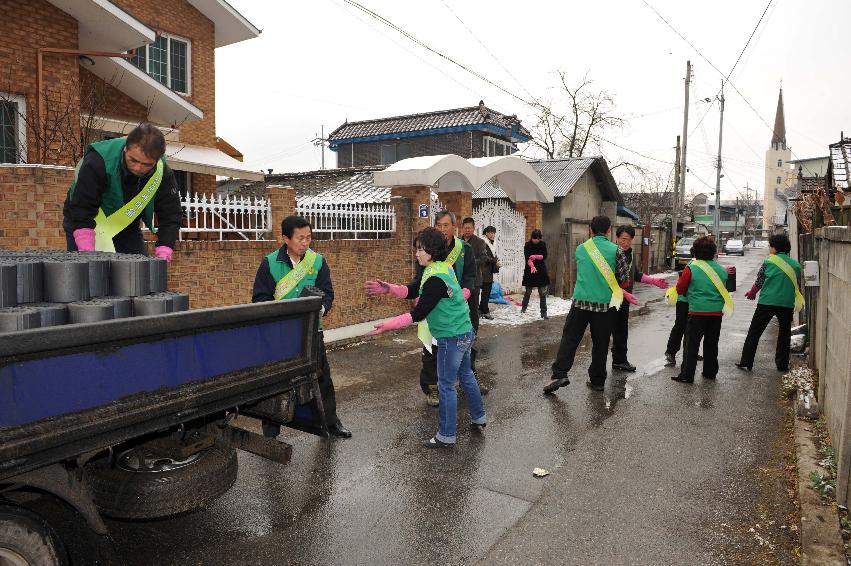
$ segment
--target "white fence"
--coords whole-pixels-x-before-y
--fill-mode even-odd
[[[526,222],[525,217],[514,209],[505,199],[488,199],[481,202],[473,211],[473,216],[479,234],[485,227],[492,225],[497,229],[495,242],[496,254],[502,263],[499,273],[495,274],[494,279],[500,283],[504,289],[514,291],[522,289],[522,280],[525,262],[524,253]]]
[[[297,204],[295,213],[307,219],[313,226],[313,238],[318,239],[340,240],[345,239],[383,239],[392,237],[396,229],[396,221],[395,210],[391,204],[381,203],[312,203],[308,204]]]
[[[179,234],[179,240],[193,239],[190,234],[199,234],[212,235],[212,239],[225,240],[261,241],[272,239],[271,216],[271,204],[269,200],[259,197],[249,197],[222,195],[209,195],[181,196],[181,206],[183,219]]]

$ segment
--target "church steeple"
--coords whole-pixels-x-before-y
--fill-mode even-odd
[[[771,149],[786,149],[786,136],[784,112],[782,93],[782,86],[780,89],[772,138],[771,141]]]

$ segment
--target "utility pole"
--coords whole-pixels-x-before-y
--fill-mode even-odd
[[[676,147],[675,168],[675,174],[674,181],[671,193],[672,197],[672,203],[673,207],[671,221],[671,231],[670,236],[672,244],[672,270],[676,265],[676,249],[675,245],[676,239],[676,223],[679,215],[678,198],[681,171],[680,170],[681,149],[680,144],[681,137],[677,135]]]
[[[750,194],[751,190],[748,183],[746,183],[745,193],[746,192],[745,198],[744,215],[743,239],[743,243],[746,238],[748,226],[748,215],[751,201],[750,200]]]
[[[714,227],[716,244],[720,250],[721,245],[720,226],[720,189],[722,162],[722,148],[723,126],[724,105],[725,101],[723,91],[723,81],[720,96],[720,113],[719,136],[719,142],[717,164],[716,186],[715,203],[715,212]]]
[[[735,222],[734,227],[734,237],[735,239],[737,234],[738,228],[738,218],[739,202],[739,198],[737,195],[736,200],[736,204],[734,214],[735,218],[734,219]]]
[[[691,70],[691,63],[687,60],[687,67],[685,79],[685,100],[683,126],[680,174],[680,180],[679,195],[675,195],[676,205],[676,212],[675,216],[672,220],[672,231],[676,234],[680,208],[685,198],[685,182],[687,175],[687,147],[688,125],[689,101],[689,97]]]
[[[324,138],[324,125],[321,125],[321,132],[320,136],[312,140],[314,146],[321,147],[321,170],[325,170],[325,145],[328,140]]]

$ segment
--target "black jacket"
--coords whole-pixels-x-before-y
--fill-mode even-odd
[[[545,261],[547,257],[547,248],[545,242],[542,240],[535,244],[530,240],[524,244],[524,272],[522,282],[523,287],[542,287],[550,284]],[[530,255],[542,255],[543,259],[533,261],[537,272],[532,274],[528,264]]]
[[[480,288],[484,278],[484,270],[488,267],[487,250],[487,246],[482,238],[478,237],[474,233],[469,240],[465,240],[472,248],[477,268],[476,273],[476,287]],[[465,255],[465,265],[467,260]]]
[[[479,288],[476,285],[476,274],[478,270],[477,266],[474,260],[474,253],[470,245],[462,240],[463,246],[464,262],[461,280],[459,282],[460,287],[472,290]],[[408,298],[412,299],[418,296],[424,268],[417,262],[415,275],[413,279],[408,285]]]
[[[100,207],[103,196],[107,189],[107,179],[105,162],[97,151],[88,151],[84,158],[78,173],[73,199],[67,196],[64,206],[64,228],[70,235],[75,230],[81,228],[94,228],[96,216]],[[181,204],[173,172],[167,165],[164,169],[162,182],[154,197],[154,210],[157,220],[157,246],[167,246],[173,249],[177,239],[181,217]],[[153,174],[153,170],[143,177],[138,177],[128,170],[123,158],[119,160],[124,203],[129,202],[138,194]],[[141,217],[124,229],[121,233],[136,232],[140,230]]]
[[[495,266],[498,259],[491,250],[486,241],[483,239],[485,246],[485,263],[481,266],[482,283],[493,283],[493,275],[498,272],[498,268]]]
[[[275,289],[277,283],[272,276],[269,265],[268,258],[264,257],[256,273],[252,296],[252,303],[268,301],[273,301]],[[334,298],[334,294],[329,267],[323,256],[321,268],[318,273],[315,286],[324,292],[322,303],[326,316],[331,308]],[[278,251],[277,260],[285,262],[292,268],[292,263],[287,252],[287,248],[284,244]]]

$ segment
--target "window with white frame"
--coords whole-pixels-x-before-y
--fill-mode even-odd
[[[487,157],[492,156],[500,156],[511,155],[513,148],[512,144],[509,142],[488,136],[483,137],[483,156]]]
[[[137,49],[130,62],[162,84],[181,94],[189,95],[191,91],[191,41],[167,34],[160,34],[154,43]]]
[[[26,159],[26,102],[24,96],[0,93],[0,163],[20,163]]]

